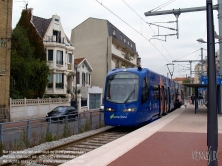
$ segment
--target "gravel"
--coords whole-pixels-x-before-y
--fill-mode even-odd
[[[51,148],[65,144],[68,142],[70,142],[78,140],[88,136],[96,134],[107,130],[111,128],[113,128],[109,126],[98,129],[94,130],[93,130],[76,135],[71,136],[57,141],[47,142],[31,148],[26,149],[22,151],[11,151],[10,154],[6,155],[4,155],[1,157],[0,158],[0,164],[2,163],[6,163],[8,162],[13,163],[15,164],[19,162],[18,159],[23,158],[28,158],[32,155],[44,152],[47,153],[48,153],[50,148]],[[26,165],[39,166],[41,166],[41,164],[27,163],[26,164]],[[26,160],[22,160],[25,162],[26,162]]]

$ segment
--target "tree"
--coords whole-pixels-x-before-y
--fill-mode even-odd
[[[10,96],[13,98],[33,98],[42,97],[45,91],[45,88],[48,82],[49,68],[46,62],[46,54],[44,50],[44,46],[41,38],[33,28],[35,29],[30,22],[30,17],[27,17],[27,13],[23,11],[20,20],[15,29],[13,29],[12,35],[11,58],[11,63]],[[33,33],[30,36],[29,33]],[[23,25],[24,22],[24,27]]]

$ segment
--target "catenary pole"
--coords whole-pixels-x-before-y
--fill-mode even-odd
[[[212,0],[206,0],[207,26],[207,53],[208,59],[207,57],[208,69],[207,68],[208,72],[207,71],[208,77],[208,106],[207,127],[207,135],[208,155],[208,165],[211,166],[217,166],[218,164],[218,159],[216,154],[218,153],[218,129],[217,108],[217,104],[216,95],[217,89],[216,80],[216,76],[215,55],[215,47],[214,28],[213,13],[212,4]]]
[[[219,36],[222,36],[222,0],[218,0],[218,16],[219,32]],[[219,47],[220,61],[220,74],[222,74],[222,43],[219,43]],[[218,108],[220,108],[219,112],[222,113],[222,97],[220,97],[220,103],[219,101],[220,107]],[[222,85],[220,85],[220,96],[222,93]]]

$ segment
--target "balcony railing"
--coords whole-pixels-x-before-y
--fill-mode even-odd
[[[57,64],[63,65],[63,61],[56,61],[56,65]]]
[[[46,36],[45,40],[43,41],[48,42],[53,42],[60,43],[64,44],[65,42],[65,38],[64,37],[62,38],[63,37],[58,37],[54,35],[55,36]]]
[[[56,83],[56,88],[60,89],[64,89],[64,84],[62,83]]]

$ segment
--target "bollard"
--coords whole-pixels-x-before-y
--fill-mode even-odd
[[[99,118],[99,127],[101,127],[101,113],[100,111]]]
[[[78,119],[78,131],[77,131],[79,134],[79,130],[81,125],[81,116],[79,116]]]
[[[28,144],[30,141],[30,121],[27,121],[27,128],[26,133],[27,131],[26,135],[27,133]]]
[[[92,130],[92,112],[90,112],[90,130]]]
[[[48,128],[47,132],[49,133],[51,130],[51,116],[48,120]]]
[[[2,143],[3,145],[3,125],[5,124],[1,123],[0,126],[0,140]]]

